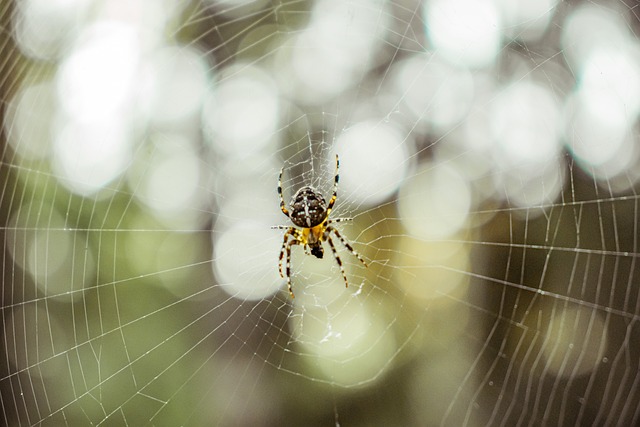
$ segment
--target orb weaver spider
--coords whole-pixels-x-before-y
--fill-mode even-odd
[[[283,238],[283,242],[279,257],[279,270],[281,277],[286,278],[290,297],[295,298],[292,290],[290,265],[291,255],[291,246],[296,245],[302,245],[307,255],[313,255],[318,258],[323,258],[324,252],[322,242],[327,240],[344,279],[345,287],[348,287],[348,280],[343,265],[331,236],[332,234],[367,268],[367,263],[333,225],[334,223],[349,221],[353,218],[342,218],[328,219],[336,201],[339,178],[339,158],[336,154],[336,169],[332,196],[327,205],[323,196],[315,189],[309,186],[302,187],[293,196],[290,203],[290,211],[286,208],[282,190],[282,179],[284,167],[280,170],[277,190],[280,200],[280,209],[292,222],[295,226],[273,226],[274,229],[286,229]],[[285,259],[286,267],[286,276],[283,272],[283,259]]]

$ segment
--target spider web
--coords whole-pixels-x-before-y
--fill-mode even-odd
[[[0,7],[2,142],[0,206],[2,213],[3,264],[0,405],[4,425],[582,425],[637,425],[640,421],[640,288],[638,284],[638,147],[636,122],[640,89],[639,12],[634,2],[339,0],[175,1],[1,0]],[[352,218],[335,226],[367,261],[367,269],[336,240],[349,283],[347,288],[328,246],[321,261],[294,246],[292,253],[293,300],[277,270],[283,232],[270,226],[290,224],[280,211],[276,187],[281,167],[285,200],[304,184],[331,195],[336,153],[340,155],[340,188],[332,218]]]

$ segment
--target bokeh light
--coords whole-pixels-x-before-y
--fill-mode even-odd
[[[214,425],[388,424],[392,425],[637,424],[637,268],[640,82],[639,10],[623,0],[560,2],[556,0],[320,0],[308,1],[224,0],[182,1],[10,0],[0,10],[3,27],[0,92],[4,96],[0,198],[5,255],[2,302],[5,363],[0,378],[1,423],[12,425]],[[288,294],[282,238],[292,224],[281,212],[277,186],[281,167],[283,203],[307,184],[330,200],[337,154],[341,160],[338,196],[329,219],[344,218],[334,226],[367,262],[365,266],[335,237],[338,259],[326,241],[323,258],[310,257],[301,244],[292,244],[290,274],[295,299]]]
[[[598,367],[602,360],[606,347],[607,335],[605,323],[601,317],[593,314],[586,310],[572,308],[558,311],[548,323],[548,330],[545,338],[549,343],[543,350],[543,355],[547,360],[549,368],[560,377],[568,377],[587,374]]]
[[[319,369],[322,375],[343,386],[350,387],[364,385],[382,374],[394,354],[396,345],[394,337],[381,318],[372,316],[371,312],[352,298],[348,303],[340,305],[339,311],[331,312],[323,308],[307,309],[293,321],[293,334],[310,353],[308,356],[314,369]]]
[[[409,169],[409,150],[407,142],[403,137],[403,132],[390,124],[371,120],[358,123],[349,128],[338,137],[335,146],[336,153],[340,153],[342,163],[350,166],[341,170],[341,198],[358,204],[375,205],[379,204],[396,192]]]
[[[201,190],[201,182],[205,174],[201,169],[201,161],[196,150],[186,138],[176,135],[165,134],[157,138],[152,154],[140,160],[140,164],[132,172],[130,176],[132,181],[136,178],[142,178],[136,182],[132,182],[132,186],[137,189],[137,198],[159,216],[167,218],[176,217],[192,217],[197,210],[207,202]]]
[[[70,121],[58,127],[57,132],[54,138],[53,151],[54,156],[53,167],[62,184],[75,193],[86,196],[98,193],[122,174],[130,163],[132,156],[132,149],[129,130],[124,123],[113,121],[86,123],[79,121]]]
[[[49,82],[23,87],[9,102],[4,123],[4,132],[11,147],[20,157],[29,160],[35,160],[45,158],[50,155],[52,142],[53,132],[56,122],[55,108],[56,104],[55,86]]]
[[[406,105],[409,111],[414,117],[428,125],[427,129],[433,127],[438,132],[445,132],[457,124],[467,115],[472,104],[474,93],[474,83],[472,75],[468,70],[455,67],[444,61],[440,55],[415,55],[403,61],[397,63],[395,67],[395,80],[396,90],[402,103]]]
[[[426,29],[432,44],[438,53],[452,62],[463,67],[479,68],[491,65],[495,59],[500,47],[501,38],[500,29],[502,24],[498,8],[492,0],[429,0],[425,7]]]
[[[364,0],[351,1],[347,3],[340,0],[321,0],[316,2],[311,14],[310,25],[286,43],[290,48],[283,50],[278,73],[281,87],[284,92],[303,104],[320,105],[348,88],[369,68],[375,65],[376,52],[379,47],[381,38],[387,31],[387,21],[386,4],[382,2],[372,2]]]
[[[505,35],[510,38],[528,41],[536,41],[545,34],[551,22],[553,16],[556,11],[558,0],[520,0],[516,1],[506,0],[497,0],[496,3],[499,7],[503,21],[503,30]]]
[[[424,165],[422,169],[406,181],[401,189],[398,197],[400,216],[408,233],[427,239],[441,239],[450,237],[461,231],[467,220],[472,204],[472,197],[469,184],[463,176],[455,170],[445,165]]]
[[[161,126],[181,128],[187,125],[200,115],[200,108],[208,86],[209,77],[207,74],[209,67],[200,52],[192,48],[171,46],[158,49],[152,59],[147,65],[146,76],[149,80],[147,89],[149,93],[144,93],[143,103],[148,102],[149,113],[151,122]]]
[[[95,121],[127,112],[126,108],[132,103],[136,74],[140,53],[139,46],[135,29],[125,24],[114,22],[102,22],[86,28],[72,52],[61,64],[58,77],[58,96],[61,105],[69,116],[80,121]]]
[[[222,289],[232,296],[243,299],[260,300],[272,296],[283,284],[278,275],[278,270],[274,267],[274,263],[277,259],[281,243],[281,238],[267,227],[259,223],[241,222],[219,234],[214,234],[214,252],[212,256],[214,271],[220,282]],[[271,256],[264,256],[265,252]]]
[[[274,86],[270,79],[263,71],[253,68],[239,70],[239,75],[233,75],[219,82],[215,89],[207,98],[204,110],[204,120],[210,133],[210,140],[217,150],[236,157],[245,157],[260,150],[272,141],[275,130],[278,124],[278,112],[279,100]]]
[[[27,0],[18,3],[14,23],[15,39],[22,52],[31,57],[43,60],[53,60],[63,55],[81,30],[85,23],[91,6],[92,0]]]
[[[92,248],[89,245],[89,238],[83,233],[77,233],[67,228],[63,217],[52,205],[38,203],[28,203],[21,206],[10,219],[11,230],[7,234],[6,247],[14,262],[30,275],[41,294],[55,301],[69,302],[81,300],[84,288],[90,284],[95,274],[95,262]]]

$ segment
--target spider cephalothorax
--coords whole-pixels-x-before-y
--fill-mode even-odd
[[[331,234],[338,238],[346,248],[366,266],[367,264],[332,224],[350,220],[350,218],[344,218],[328,219],[336,201],[339,178],[339,160],[336,154],[336,170],[332,197],[327,204],[323,196],[314,188],[307,186],[300,188],[293,197],[290,203],[290,211],[286,208],[282,191],[282,176],[285,168],[281,169],[278,182],[278,192],[280,200],[280,207],[282,211],[292,222],[296,226],[277,226],[273,228],[286,229],[279,258],[279,267],[280,275],[286,278],[290,296],[294,297],[291,284],[290,271],[291,245],[300,245],[304,247],[306,253],[313,255],[318,258],[323,258],[323,250],[322,241],[327,241],[341,270],[347,288],[348,282],[343,266],[332,239]],[[283,261],[286,257],[286,276],[283,272]]]

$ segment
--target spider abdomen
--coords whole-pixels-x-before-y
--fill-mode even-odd
[[[290,204],[291,207],[290,218],[293,223],[299,227],[308,228],[314,227],[322,223],[327,218],[327,208],[325,200],[322,195],[312,188],[307,186],[299,189],[294,195]]]

